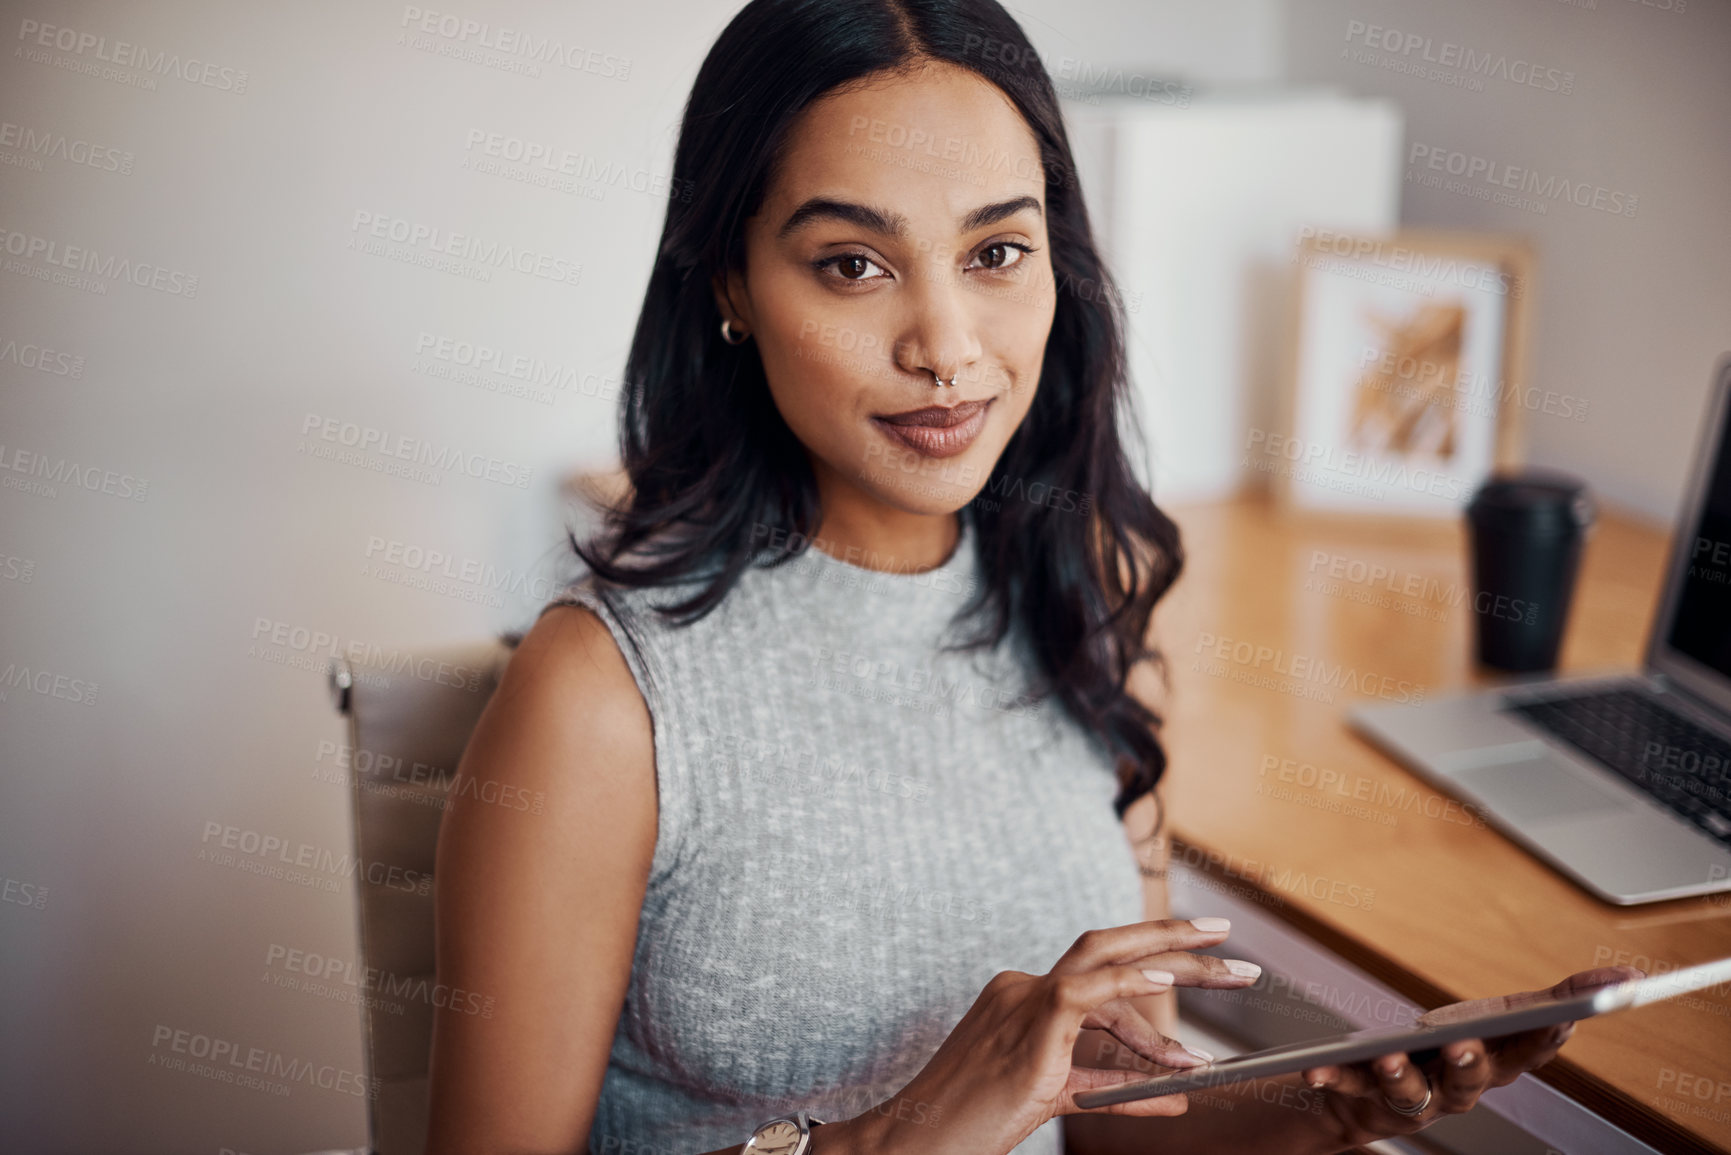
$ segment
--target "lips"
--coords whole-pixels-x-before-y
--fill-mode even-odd
[[[891,415],[881,416],[878,420],[900,426],[920,426],[936,428],[952,427],[961,424],[985,408],[990,403],[989,399],[961,402],[953,406],[932,406]]]
[[[924,456],[935,458],[947,458],[964,452],[977,438],[985,423],[987,409],[995,397],[979,401],[962,402],[953,406],[933,406],[892,415],[872,417],[872,421],[890,438]]]

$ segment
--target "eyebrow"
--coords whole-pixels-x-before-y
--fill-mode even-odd
[[[882,235],[900,237],[907,235],[907,219],[900,214],[861,204],[820,197],[807,200],[792,212],[778,232],[778,238],[784,238],[812,221],[823,219],[841,220]],[[1032,209],[1043,216],[1042,206],[1036,198],[1026,195],[981,206],[968,213],[960,222],[961,231],[968,232],[994,224],[1026,209]]]

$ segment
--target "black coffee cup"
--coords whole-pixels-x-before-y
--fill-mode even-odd
[[[1513,672],[1545,671],[1555,667],[1579,568],[1583,544],[1597,512],[1583,482],[1565,474],[1540,469],[1495,475],[1481,486],[1466,509],[1473,562],[1477,658],[1482,666]]]

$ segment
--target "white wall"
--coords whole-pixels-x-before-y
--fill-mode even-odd
[[[1263,87],[1281,81],[1286,66],[1283,30],[1287,0],[1101,0],[1077,4],[1066,0],[1016,0],[1005,5],[1022,26],[1061,88],[1066,77],[1122,69],[1128,76],[1164,77],[1200,88]],[[1136,92],[1132,78],[1121,85]]]

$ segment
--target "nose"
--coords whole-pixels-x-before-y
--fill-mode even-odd
[[[904,299],[908,303],[895,346],[897,367],[930,383],[934,374],[947,384],[954,377],[958,386],[980,379],[983,351],[974,301],[954,271],[936,272],[918,278]]]

